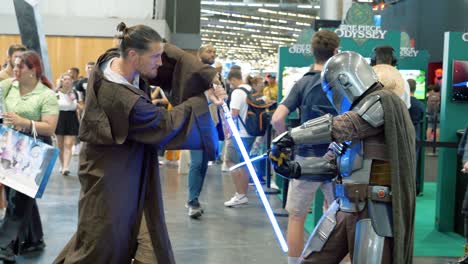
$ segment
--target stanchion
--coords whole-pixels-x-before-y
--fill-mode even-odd
[[[285,208],[287,200],[288,191],[289,187],[289,180],[283,178],[282,180],[282,184],[283,188],[282,187],[283,192],[282,199],[282,207],[273,210],[274,215],[278,217],[288,217],[289,215],[286,209]]]
[[[273,195],[281,193],[278,189],[272,188],[271,187],[272,174],[271,173],[271,164],[269,160],[270,159],[265,159],[265,169],[266,181],[266,185],[263,187],[265,194],[269,195]],[[265,143],[268,149],[270,147],[271,141],[272,140],[271,133],[272,133],[271,124],[270,123],[267,128],[265,140],[266,141]]]
[[[434,113],[433,128],[433,143],[436,143],[437,141],[437,114]],[[436,152],[436,148],[434,145],[432,152],[435,156]]]

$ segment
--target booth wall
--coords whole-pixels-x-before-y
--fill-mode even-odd
[[[96,61],[101,54],[108,49],[114,46],[114,40],[111,38],[83,37],[46,36],[49,53],[49,58],[51,66],[53,78],[52,82],[59,78],[61,74],[67,71],[71,67],[78,67],[80,70],[80,75],[86,75],[84,65],[90,61]],[[21,43],[20,35],[0,35],[0,63],[4,63],[7,58],[7,52],[8,46],[14,43]]]
[[[153,28],[163,37],[170,40],[171,33],[165,19],[166,0],[140,0],[137,5],[131,1],[109,0],[102,0],[98,1],[90,0],[73,1],[53,0],[39,1],[37,8],[42,19],[44,35],[65,36],[109,37],[113,37],[116,32],[116,28],[117,24],[123,21],[129,26],[140,24],[144,24]],[[0,16],[0,34],[19,34],[19,31],[14,6],[12,0],[1,1]]]
[[[101,0],[97,1],[93,0],[67,1],[59,0],[41,0],[37,6],[41,14],[45,16],[82,17],[106,17],[123,18],[146,19],[152,19],[154,14],[154,19],[164,19],[165,13],[166,0],[138,0],[136,5],[136,1],[106,0]],[[13,15],[15,14],[13,2],[12,0],[2,1],[2,7],[0,10],[0,15]]]
[[[449,31],[456,31],[461,32],[468,31],[468,18],[466,15],[468,12],[468,0],[451,0],[447,1],[433,0],[408,0],[401,1],[394,5],[387,6],[382,13],[382,27],[388,30],[406,31],[411,37],[415,39],[417,49],[423,49],[427,50],[431,56],[429,61],[442,61],[443,57],[444,32]]]

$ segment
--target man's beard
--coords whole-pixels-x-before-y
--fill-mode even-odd
[[[210,59],[202,59],[202,63],[204,64],[211,65],[215,62],[214,61]]]

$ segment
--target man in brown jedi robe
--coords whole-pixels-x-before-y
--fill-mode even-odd
[[[217,138],[210,116],[207,101],[208,97],[213,103],[221,104],[226,95],[223,89],[208,89],[208,85],[196,88],[201,92],[189,98],[181,96],[180,104],[169,111],[152,105],[145,78],[151,79],[156,76],[160,65],[163,46],[162,40],[158,33],[146,26],[140,25],[128,28],[122,22],[117,28],[121,32],[119,48],[109,50],[99,58],[96,66],[90,77],[85,112],[81,125],[79,136],[84,145],[80,155],[80,166],[79,177],[82,188],[79,203],[79,218],[77,231],[53,263],[131,263],[136,251],[140,220],[144,212],[148,230],[156,257],[158,263],[175,263],[171,245],[166,227],[158,167],[157,156],[157,148],[204,149],[214,155]],[[205,77],[205,81],[198,84],[208,84],[215,76],[215,71],[199,67],[200,72],[184,75],[185,71],[174,73],[173,80],[182,76],[184,80]],[[184,94],[179,90],[189,88],[181,84],[175,88],[174,94]]]

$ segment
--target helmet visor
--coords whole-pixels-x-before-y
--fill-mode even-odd
[[[331,83],[326,82],[328,81],[323,80],[322,84],[322,88],[324,92],[325,92],[328,99],[337,111],[337,112],[341,114],[350,110],[351,102],[344,93],[342,89],[337,89],[333,87],[336,85],[340,85],[335,78]]]

